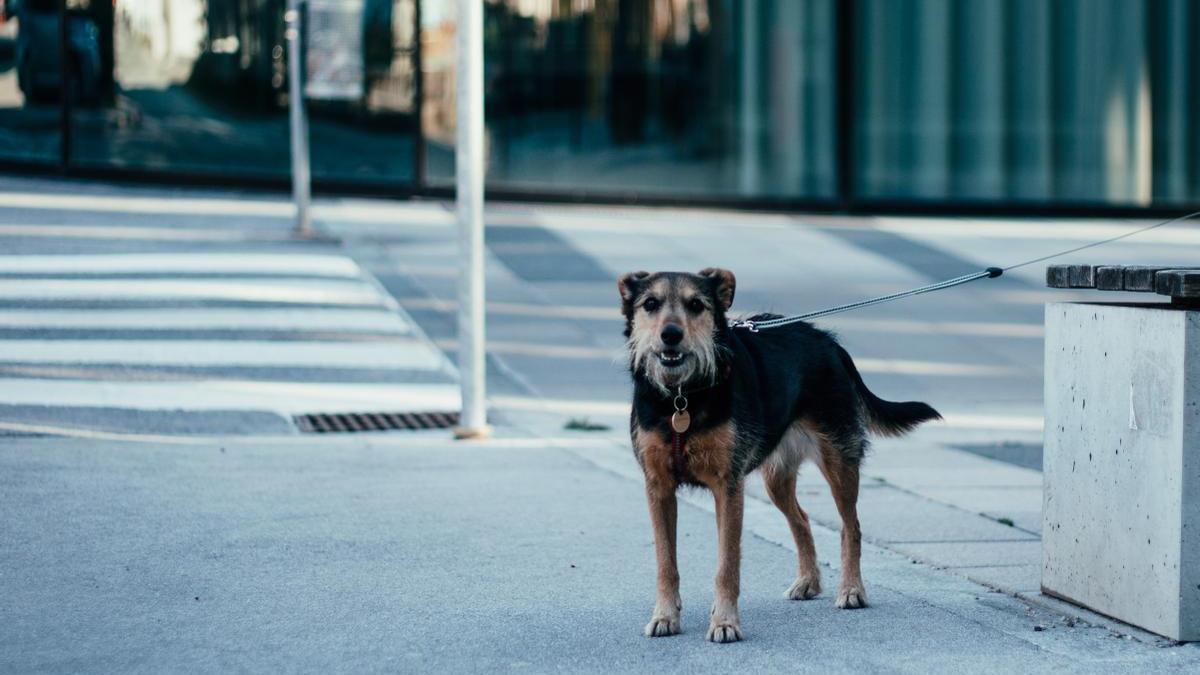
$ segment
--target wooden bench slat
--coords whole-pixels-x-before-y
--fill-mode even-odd
[[[1046,286],[1052,288],[1069,288],[1069,265],[1049,265],[1046,269]]]
[[[1096,267],[1095,276],[1095,288],[1099,290],[1119,291],[1124,289],[1124,266],[1105,265]]]
[[[1170,296],[1187,304],[1200,304],[1200,267],[1187,266],[1102,265],[1059,264],[1046,266],[1046,283],[1049,288],[1083,289],[1090,288],[1109,291],[1147,292]]]
[[[1071,288],[1095,288],[1095,266],[1091,265],[1069,265],[1069,282]]]
[[[1173,270],[1165,270],[1158,272],[1155,276],[1155,289],[1158,294],[1170,296],[1174,298],[1200,298],[1200,270],[1177,269]]]
[[[1169,268],[1161,267],[1139,266],[1126,266],[1124,269],[1124,290],[1129,291],[1150,292],[1154,292],[1155,288],[1155,283],[1154,278],[1156,273],[1161,270]]]

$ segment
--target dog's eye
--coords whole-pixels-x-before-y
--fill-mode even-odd
[[[655,298],[651,297],[646,299],[643,303],[643,308],[648,312],[654,312],[659,308],[661,304],[659,300]]]
[[[688,301],[686,306],[689,311],[694,314],[698,314],[704,311],[705,307],[704,303],[699,298],[693,298]]]

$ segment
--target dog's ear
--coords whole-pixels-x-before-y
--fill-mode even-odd
[[[630,305],[638,295],[641,287],[641,282],[650,276],[650,273],[645,271],[638,271],[622,275],[618,280],[618,288],[624,305]]]
[[[700,271],[699,275],[708,278],[714,283],[716,297],[722,304],[724,309],[728,310],[731,306],[734,298],[736,286],[736,280],[734,274],[729,270],[718,268],[707,268]]]
[[[639,271],[622,275],[617,282],[622,302],[622,313],[625,318],[625,324],[624,337],[629,338],[632,333],[634,314],[634,308],[633,304],[641,290],[644,281],[651,275],[645,271]]]

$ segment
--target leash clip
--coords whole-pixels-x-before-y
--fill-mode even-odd
[[[672,403],[675,410],[670,419],[671,428],[675,433],[677,439],[679,434],[685,433],[690,426],[690,414],[687,409],[688,405],[688,400],[682,390],[682,385],[680,385]]]
[[[731,323],[731,327],[736,328],[744,328],[753,334],[760,331],[754,322],[749,320],[735,320]]]
[[[682,391],[682,384],[677,388],[677,393],[673,400],[673,406],[676,412],[683,412],[687,410],[688,404],[688,400]]]

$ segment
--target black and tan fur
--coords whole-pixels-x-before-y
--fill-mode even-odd
[[[830,334],[803,322],[756,332],[728,327],[726,318],[737,284],[728,270],[706,269],[697,274],[636,272],[619,279],[634,388],[631,429],[634,452],[644,472],[657,558],[657,597],[652,617],[644,632],[648,637],[680,633],[679,577],[676,561],[676,490],[682,485],[701,486],[713,492],[717,517],[719,554],[715,593],[707,639],[720,643],[742,639],[738,608],[740,552],[745,477],[759,468],[771,499],[787,518],[799,555],[798,574],[785,596],[804,601],[821,593],[820,575],[808,519],[796,500],[797,471],[803,459],[813,460],[828,482],[842,520],[841,580],[835,602],[837,608],[865,608],[867,601],[859,567],[861,535],[856,511],[860,464],[867,450],[867,432],[895,436],[940,415],[925,403],[883,401],[867,390],[849,355]],[[682,390],[692,422],[680,439],[682,461],[677,462],[670,422],[674,397]]]

